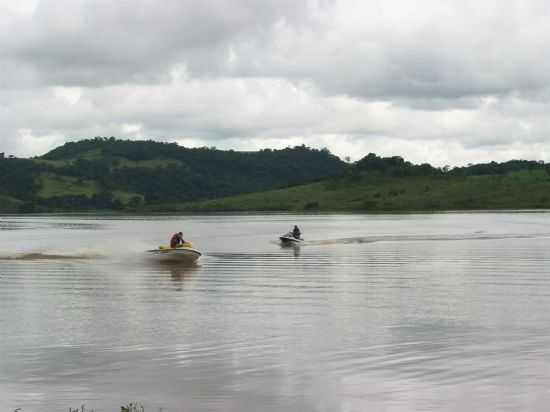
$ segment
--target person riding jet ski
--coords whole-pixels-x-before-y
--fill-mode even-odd
[[[195,262],[202,254],[201,252],[193,248],[192,243],[183,239],[183,235],[181,231],[172,235],[170,242],[170,247],[160,246],[158,248],[147,251],[148,255],[156,260],[166,262]]]
[[[301,232],[297,225],[294,225],[294,227],[292,231],[292,236],[297,239],[300,239],[301,237]]]
[[[283,245],[296,245],[303,242],[304,240],[301,236],[301,232],[297,225],[295,225],[292,231],[289,232],[279,237],[279,238]]]
[[[170,241],[170,248],[177,248],[178,246],[182,246],[185,242],[182,236],[182,232],[178,232],[173,235]]]

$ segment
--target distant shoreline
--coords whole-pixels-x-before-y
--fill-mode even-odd
[[[73,216],[77,217],[96,216],[121,217],[144,216],[162,216],[187,215],[192,216],[203,215],[207,216],[214,215],[300,215],[308,216],[321,215],[400,215],[427,214],[456,214],[479,213],[550,213],[550,207],[537,209],[536,208],[520,209],[467,209],[433,210],[399,210],[375,211],[325,210],[321,211],[263,210],[243,210],[239,211],[231,210],[192,210],[170,211],[137,211],[133,212],[127,211],[105,210],[106,209],[83,211],[66,211],[34,212],[0,211],[0,217],[23,216],[53,216]]]
[[[177,145],[146,141],[128,141],[111,138],[96,138],[64,144],[41,157],[32,159],[0,158],[0,213],[115,213],[123,215],[150,213],[286,213],[427,213],[451,211],[534,210],[550,209],[550,164],[535,161],[513,160],[502,163],[493,162],[454,168],[436,168],[426,163],[415,165],[398,156],[382,157],[370,153],[357,162],[347,164],[327,151],[300,146],[279,150],[262,150],[255,152],[222,151],[212,148],[189,149]]]

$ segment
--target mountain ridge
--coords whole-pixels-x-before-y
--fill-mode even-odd
[[[212,148],[187,148],[173,143],[121,140],[112,137],[88,139],[66,143],[41,156],[30,159],[0,158],[0,189],[0,195],[12,197],[23,202],[22,210],[31,211],[138,208],[146,204],[159,204],[169,202],[184,202],[285,187],[319,180],[344,173],[347,165],[328,151],[299,146],[277,150],[266,149],[254,152],[242,152]]]
[[[0,156],[0,212],[36,212],[114,210],[133,212],[290,210],[295,211],[356,211],[363,212],[485,209],[550,208],[550,165],[540,161],[514,160],[500,163],[492,162],[453,168],[436,168],[427,163],[413,164],[399,156],[383,157],[370,153],[356,162],[348,164],[324,149],[320,150],[301,146],[279,150],[265,149],[254,152],[243,152],[210,148],[186,148],[173,143],[121,140],[112,137],[88,139],[64,144],[39,157],[24,159]]]

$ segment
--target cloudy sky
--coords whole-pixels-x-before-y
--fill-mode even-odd
[[[65,141],[97,136],[174,141],[186,146],[212,146],[245,150],[267,147],[279,148],[297,144],[328,148],[335,154],[355,160],[370,152],[386,155],[400,155],[412,161],[442,165],[519,158],[550,161],[550,2],[543,0],[379,0],[209,0],[0,0],[0,151],[21,156],[39,155]]]

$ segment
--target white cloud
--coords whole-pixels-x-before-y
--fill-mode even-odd
[[[20,156],[32,156],[38,153],[44,152],[55,146],[62,144],[65,140],[64,136],[60,135],[47,135],[35,136],[32,129],[18,129],[17,134],[18,143],[19,150],[17,154]]]
[[[160,139],[243,150],[301,144],[330,148],[334,153],[356,159],[370,152],[402,156],[417,162],[428,161],[437,165],[523,158],[550,160],[550,151],[546,144],[550,123],[547,117],[550,102],[550,63],[545,42],[550,34],[550,5],[542,0],[518,1],[387,0],[383,1],[291,1],[251,2],[246,0],[203,2],[168,0],[162,4],[145,0],[130,2],[47,0],[16,3],[0,0],[0,151],[22,155],[38,155],[64,141],[100,135]]]

